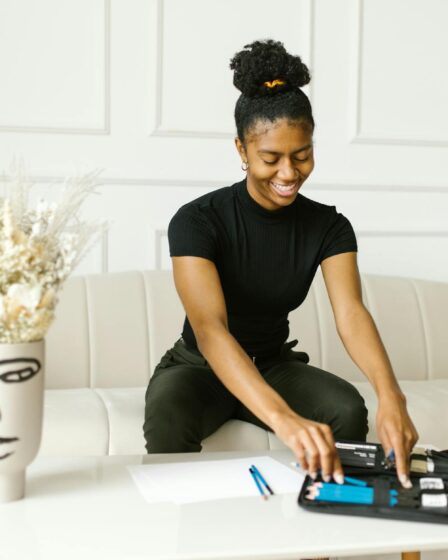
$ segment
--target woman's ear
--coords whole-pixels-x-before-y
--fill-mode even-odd
[[[247,161],[247,157],[245,148],[241,141],[238,137],[235,137],[235,144],[239,154],[243,161]]]

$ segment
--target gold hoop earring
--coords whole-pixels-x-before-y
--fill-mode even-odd
[[[241,169],[244,171],[247,171],[249,167],[248,162],[246,161],[242,163],[247,164],[246,165],[245,169],[243,166],[243,164],[241,165]]]

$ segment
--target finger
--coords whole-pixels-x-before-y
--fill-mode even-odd
[[[308,463],[306,457],[305,450],[303,446],[300,442],[297,442],[294,446],[293,450],[296,456],[297,460],[297,461],[300,465],[301,468],[306,471],[308,470]]]
[[[414,425],[412,425],[412,434],[411,447],[410,452],[411,452],[413,448],[417,443],[419,439],[419,435]]]
[[[409,437],[407,453],[406,458],[407,456],[407,471],[410,472],[410,469],[411,455],[416,444],[418,440],[418,435],[415,430],[412,430],[411,436]]]
[[[310,428],[310,434],[318,450],[319,456],[319,461],[321,469],[323,479],[328,483],[331,479],[333,468],[333,449],[329,446],[326,438],[323,433],[324,429],[320,426],[314,426]]]
[[[411,452],[412,450],[412,449],[418,442],[420,438],[419,433],[414,429],[414,434],[413,438]]]
[[[409,477],[408,464],[408,459],[406,451],[406,447],[402,439],[397,435],[393,440],[393,446],[395,451],[396,463],[396,469],[398,478],[404,488],[411,488],[412,486]]]
[[[342,466],[338,452],[335,443],[332,431],[330,426],[324,424],[322,427],[322,434],[326,441],[328,447],[331,453],[332,466],[329,472],[340,485],[344,482],[344,474]]]
[[[384,455],[387,457],[393,448],[392,442],[388,436],[383,436],[381,440],[382,448],[383,446]]]
[[[316,446],[307,429],[304,429],[300,434],[301,442],[305,449],[305,452],[307,456],[308,468],[309,472],[313,479],[316,478],[319,466],[319,454],[318,449]]]
[[[404,449],[405,459],[406,471],[408,475],[410,471],[410,456],[412,452],[414,446],[416,442],[416,433],[413,427],[405,432],[404,443]]]

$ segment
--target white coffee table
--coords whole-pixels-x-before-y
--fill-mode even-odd
[[[214,453],[130,456],[38,458],[28,467],[26,498],[20,501],[0,504],[0,560],[200,560],[205,559],[274,560],[308,558],[319,556],[347,557],[400,551],[448,549],[448,525],[443,525],[340,516],[307,512],[297,506],[297,493],[274,496],[264,503],[259,496],[180,505],[170,503],[149,504],[140,494],[126,466],[174,461],[194,461],[262,455],[269,455],[287,464],[294,458],[288,449],[263,453],[218,452]]]

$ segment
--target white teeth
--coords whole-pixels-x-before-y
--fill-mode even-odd
[[[297,183],[293,183],[289,185],[282,185],[272,182],[273,186],[278,189],[282,191],[286,191],[290,190],[295,187]]]

